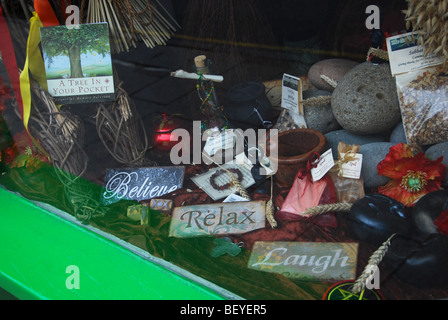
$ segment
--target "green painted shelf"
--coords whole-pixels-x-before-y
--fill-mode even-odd
[[[18,299],[69,300],[200,300],[223,300],[228,298],[225,294],[208,282],[175,268],[170,268],[154,259],[148,258],[127,248],[109,237],[69,220],[0,187],[0,287]]]

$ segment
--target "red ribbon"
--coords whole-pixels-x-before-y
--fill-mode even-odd
[[[34,7],[44,27],[54,26],[58,26],[61,24],[60,23],[51,5],[48,0],[34,0]],[[67,15],[65,12],[66,8],[66,4],[64,0],[60,0],[60,6],[62,10],[62,16],[67,19]],[[70,4],[70,1],[68,1],[68,4]]]
[[[437,228],[439,232],[445,235],[448,235],[448,210],[441,212],[441,214],[435,219],[434,224]]]
[[[18,68],[16,58],[12,41],[8,26],[4,18],[2,8],[0,5],[0,34],[3,36],[0,36],[0,48],[2,56],[9,79],[13,91],[17,101],[20,114],[23,116],[23,105],[22,98],[20,90],[20,84]]]
[[[306,168],[303,168],[298,171],[298,177],[299,179],[303,179],[310,175],[311,171],[311,169],[316,168],[320,160],[320,155],[319,153],[314,151],[308,156],[307,164]]]

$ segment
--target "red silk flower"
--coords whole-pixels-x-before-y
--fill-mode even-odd
[[[387,176],[392,179],[386,185],[378,188],[378,192],[401,202],[407,206],[413,206],[417,200],[427,193],[434,191],[439,190],[445,175],[446,170],[446,166],[442,163],[443,157],[433,160],[428,159],[425,154],[421,152],[414,156],[409,145],[401,143],[390,148],[390,150],[383,161],[378,164],[377,169],[379,175]]]
[[[439,232],[443,234],[448,235],[448,210],[444,211],[443,211],[434,222]]]

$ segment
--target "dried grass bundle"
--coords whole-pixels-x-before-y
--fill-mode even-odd
[[[180,27],[175,20],[163,6],[156,0],[89,0],[87,6],[86,23],[108,22],[111,35],[111,49],[112,53],[119,53],[125,51],[129,51],[131,47],[136,47],[136,43],[140,41],[144,42],[147,47],[152,48],[158,45],[165,45],[166,41],[170,39],[176,30]],[[85,7],[85,0],[82,0],[81,9]]]
[[[438,54],[444,56],[445,63],[448,62],[448,51],[447,47],[448,27],[448,0],[407,0],[408,5],[408,9],[403,11],[406,15],[405,19],[407,29],[415,32],[419,35],[418,39],[418,43],[425,46],[425,54]]]

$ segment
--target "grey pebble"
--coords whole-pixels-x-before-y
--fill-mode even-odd
[[[361,146],[359,151],[363,156],[362,171],[362,175],[364,182],[364,186],[367,188],[374,188],[385,185],[391,179],[389,178],[378,174],[377,167],[380,162],[385,159],[386,156],[389,152],[390,148],[397,144],[390,142],[376,142],[367,144]]]
[[[444,165],[448,167],[448,142],[444,142],[436,144],[435,144],[431,146],[426,150],[425,155],[432,160],[435,160],[442,156],[443,156],[442,164],[446,164]],[[448,170],[447,170],[442,186],[447,187],[448,187]]]
[[[308,128],[312,129],[325,133],[336,130],[341,128],[340,124],[336,120],[334,117],[331,106],[331,102],[327,104],[322,106],[316,106],[304,105],[304,115],[306,123]],[[331,96],[331,92],[320,90],[312,89],[303,91],[303,100],[316,97],[325,96]]]
[[[383,64],[375,65],[369,62],[364,62],[350,70],[341,80],[338,84],[333,93],[331,102],[335,118],[343,128],[357,134],[374,134],[383,133],[394,128],[401,120],[401,113],[396,88],[395,80],[391,75],[389,64]]]
[[[387,140],[384,135],[358,135],[350,132],[344,129],[332,131],[324,135],[327,139],[326,150],[332,147],[333,158],[338,159],[337,150],[339,142],[343,142],[350,145],[357,145],[361,146],[367,144],[375,142],[386,142]]]

